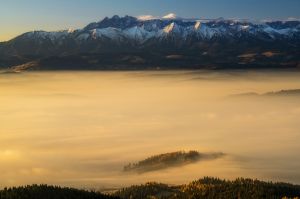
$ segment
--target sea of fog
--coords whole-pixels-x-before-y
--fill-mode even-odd
[[[300,73],[295,71],[291,72],[250,71],[148,71],[146,72],[32,72],[13,74],[0,74],[0,187],[38,183],[43,183],[84,188],[94,188],[98,189],[113,188],[154,181],[172,184],[181,184],[206,176],[210,176],[231,179],[238,177],[258,178],[262,180],[283,181],[300,184],[300,97],[234,97],[235,94],[253,92],[261,94],[266,92],[300,88]],[[145,173],[123,173],[123,166],[131,162],[137,162],[153,155],[181,150],[196,150],[203,153],[223,153],[227,155],[216,159],[199,161],[193,164]]]

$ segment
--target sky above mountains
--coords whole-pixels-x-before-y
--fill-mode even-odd
[[[56,30],[74,28],[80,28],[91,22],[98,21],[107,16],[111,16],[117,14],[121,16],[127,15],[136,16],[151,15],[156,17],[160,16],[164,16],[169,13],[176,13],[178,16],[190,18],[216,18],[220,17],[229,18],[237,18],[257,20],[270,19],[277,19],[300,18],[300,11],[299,13],[300,4],[300,0],[206,0],[87,0],[50,0],[0,0],[0,41],[8,40],[24,32],[35,30]]]

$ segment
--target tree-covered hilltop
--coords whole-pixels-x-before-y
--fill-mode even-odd
[[[116,199],[120,197],[115,196],[111,196],[102,194],[98,192],[87,191],[70,188],[62,188],[57,186],[39,185],[33,185],[29,186],[8,188],[1,190],[0,191],[0,199]]]
[[[208,177],[190,183],[190,184],[178,186],[169,186],[164,184],[152,183],[148,183],[144,185],[136,186],[132,186],[128,188],[123,189],[115,193],[115,195],[125,199],[129,198],[136,199],[152,198],[163,199],[233,199],[270,199],[295,198],[299,199],[300,195],[300,186],[284,183],[279,183],[265,182],[257,180],[247,179],[240,178],[233,181],[222,180],[215,178],[208,178]]]
[[[222,153],[200,153],[197,151],[187,151],[189,152],[181,151],[175,151],[177,152],[173,152],[155,155],[147,158],[136,163],[131,163],[125,166],[124,166],[123,170],[126,172],[132,171],[140,173],[148,172],[158,170],[165,169],[171,167],[176,167],[183,166],[187,164],[191,164],[199,161],[204,160],[216,159],[221,157],[225,155]]]

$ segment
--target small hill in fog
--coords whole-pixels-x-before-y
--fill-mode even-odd
[[[208,154],[200,153],[197,151],[191,151],[187,152],[183,151],[178,151],[176,152],[166,153],[152,156],[136,163],[131,163],[125,166],[124,167],[124,172],[134,171],[135,172],[141,173],[159,170],[168,168],[172,167],[176,167],[183,166],[189,164],[195,163],[202,160],[216,159],[221,157],[225,155],[222,153],[210,153]]]
[[[300,89],[288,89],[290,90],[286,90],[274,91],[261,94],[253,92],[243,93],[231,95],[230,97],[300,97]]]
[[[283,90],[272,92],[265,93],[264,96],[300,96],[300,89],[292,89],[290,90]]]

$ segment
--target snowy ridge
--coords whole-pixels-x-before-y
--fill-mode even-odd
[[[115,16],[111,18],[106,18],[99,22],[90,24],[84,28],[79,30],[68,30],[55,32],[35,31],[27,33],[19,37],[28,39],[37,40],[40,42],[46,41],[56,43],[62,43],[58,40],[71,39],[78,42],[101,40],[108,40],[118,42],[129,40],[139,44],[143,44],[150,40],[159,39],[158,41],[165,40],[169,38],[175,38],[183,41],[194,38],[201,40],[210,40],[216,38],[229,38],[238,39],[247,36],[256,37],[259,39],[268,40],[300,38],[300,21],[279,21],[262,23],[253,23],[245,21],[233,20],[226,20],[221,18],[216,20],[186,20],[178,17],[174,14],[170,14],[160,19],[149,16],[143,18],[148,20],[142,20],[134,17],[128,16],[123,17]]]
[[[0,68],[19,66],[20,70],[65,70],[75,69],[94,70],[102,69],[106,70],[143,69],[207,69],[264,68],[300,68],[300,21],[276,21],[256,22],[244,20],[227,20],[222,18],[214,19],[186,19],[170,14],[163,18],[161,17],[146,16],[139,18],[129,16],[121,17],[117,16],[107,17],[98,22],[91,23],[81,29],[74,30],[72,29],[54,32],[36,31],[25,33],[9,41],[0,43]]]
[[[47,39],[53,41],[60,39],[63,39],[69,36],[69,34],[73,33],[73,31],[70,32],[69,30],[65,30],[63,31],[51,32],[41,31],[37,31],[29,32],[24,34],[24,37],[30,39],[32,38],[45,40]]]

